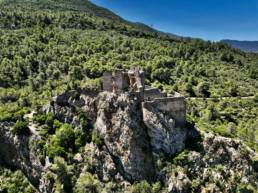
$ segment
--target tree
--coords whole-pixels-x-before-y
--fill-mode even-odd
[[[132,188],[131,186],[131,191],[129,192],[134,193],[152,193],[152,188],[150,184],[146,181],[141,181],[141,182],[133,184]]]
[[[30,132],[28,125],[29,124],[25,121],[18,120],[15,124],[13,128],[13,132],[18,135],[28,135]]]
[[[258,103],[258,93],[256,93],[253,100],[254,100],[254,102]]]
[[[58,145],[59,145],[67,150],[70,148],[74,149],[75,137],[74,131],[72,127],[72,126],[68,124],[63,124],[65,125],[62,125],[56,133],[56,136]]]
[[[99,193],[100,191],[100,183],[96,177],[91,174],[87,172],[88,173],[82,173],[78,179],[75,186],[74,191],[74,192],[81,193]]]
[[[209,89],[210,87],[209,83],[205,82],[200,82],[197,86],[197,96],[205,97],[209,97],[210,95]]]
[[[230,63],[234,62],[234,56],[232,54],[228,53],[223,53],[220,58],[222,62],[223,61],[226,62],[232,62]]]
[[[54,163],[51,168],[52,171],[57,174],[57,182],[56,182],[58,186],[56,188],[60,189],[58,191],[58,192],[62,191],[67,192],[71,192],[72,190],[71,176],[70,169],[67,165],[66,161],[63,158],[59,157],[55,157],[54,162]]]
[[[81,67],[79,66],[72,66],[70,69],[69,74],[71,79],[74,80],[82,80],[84,76],[83,75],[83,71]]]

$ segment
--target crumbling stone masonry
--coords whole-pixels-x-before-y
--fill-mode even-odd
[[[143,108],[147,109],[154,108],[158,110],[159,111],[171,116],[175,121],[175,125],[178,127],[184,127],[186,123],[186,105],[185,98],[183,97],[165,97],[163,98],[156,98],[152,101],[144,101],[142,104]]]
[[[159,88],[155,88],[145,85],[144,80],[144,72],[138,68],[135,68],[126,72],[122,70],[117,70],[114,72],[104,72],[102,79],[102,87],[103,91],[113,92],[116,93],[129,92],[136,93],[139,97],[142,102],[142,106],[145,108],[154,108],[173,117],[174,121],[175,119],[176,126],[181,127],[185,126],[186,122],[186,105],[185,98],[180,95],[179,93],[175,93],[175,95],[169,95],[163,92]]]
[[[142,70],[136,69],[135,70],[131,70],[127,72],[125,72],[121,70],[117,70],[114,72],[104,72],[102,79],[102,88],[104,91],[115,92],[133,91],[136,92],[143,92],[144,88],[144,73]]]

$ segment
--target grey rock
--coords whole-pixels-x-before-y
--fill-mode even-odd
[[[145,179],[149,181],[153,180],[155,176],[155,168],[151,150],[149,142],[147,133],[145,129],[142,125],[142,115],[140,110],[141,106],[139,102],[134,100],[134,98],[126,94],[117,95],[106,92],[100,94],[100,97],[98,105],[98,114],[96,122],[96,127],[98,132],[100,136],[104,141],[105,145],[118,169],[119,173],[128,181],[137,180],[141,180]]]
[[[167,155],[174,155],[174,154],[183,150],[185,146],[185,141],[187,137],[187,129],[183,127],[176,127],[175,120],[170,116],[161,112],[154,108],[143,108],[143,120],[145,124],[147,127],[147,131],[151,141],[151,145],[154,153],[160,155],[164,154]]]
[[[25,136],[21,136],[13,135],[11,131],[14,124],[10,123],[0,123],[0,163],[7,165],[10,167],[20,169],[28,178],[32,184],[36,187],[38,187],[40,183],[41,175],[42,175],[43,167],[39,160],[38,160],[36,156],[36,152],[29,148],[29,141],[32,140],[38,140],[37,136],[31,136],[33,137]]]

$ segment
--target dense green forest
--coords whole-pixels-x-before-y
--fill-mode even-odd
[[[24,114],[47,103],[50,98],[66,90],[91,85],[99,86],[102,73],[106,70],[113,70],[119,68],[128,69],[133,66],[140,66],[146,71],[146,83],[162,89],[170,93],[179,92],[188,98],[188,117],[190,122],[194,122],[200,129],[229,137],[239,138],[246,142],[253,149],[258,150],[258,55],[241,52],[226,45],[226,44],[173,36],[152,29],[140,24],[136,24],[126,21],[107,10],[98,7],[87,1],[69,0],[52,1],[48,0],[30,1],[0,1],[0,117],[0,121],[12,121],[17,123],[17,130],[23,132],[22,118]],[[10,175],[6,170],[2,176]],[[27,184],[26,181],[17,183]],[[20,174],[15,172],[15,176]]]

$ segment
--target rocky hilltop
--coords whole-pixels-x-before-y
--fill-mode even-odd
[[[258,156],[239,141],[233,140],[204,133],[200,133],[189,124],[178,125],[172,115],[161,111],[157,106],[148,106],[136,92],[113,92],[90,89],[79,89],[66,92],[54,98],[48,105],[34,113],[33,121],[28,115],[30,134],[23,135],[12,132],[15,123],[1,123],[0,136],[0,149],[1,163],[13,169],[20,169],[27,177],[36,190],[47,193],[55,191],[60,192],[98,192],[135,192],[143,187],[153,192],[234,192],[238,189],[240,183],[243,190],[248,190],[247,183],[257,188],[257,163],[253,157]],[[38,118],[44,116],[48,117],[43,122]],[[76,138],[79,132],[84,137]],[[80,146],[76,147],[79,138]],[[58,144],[57,150],[52,148]],[[57,142],[53,138],[57,136]],[[71,130],[67,129],[69,124]]]

